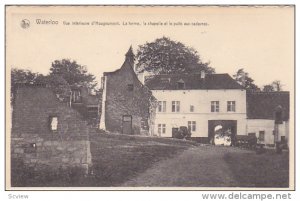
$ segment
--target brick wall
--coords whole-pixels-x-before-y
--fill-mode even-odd
[[[90,149],[89,134],[92,130],[82,118],[78,112],[71,108],[65,103],[59,102],[55,94],[48,88],[36,86],[24,86],[17,90],[15,102],[13,108],[11,143],[11,153],[12,159],[17,158],[21,158],[27,165],[44,164],[54,166],[81,166],[87,169],[88,166],[91,165],[91,156]],[[53,132],[50,128],[50,117],[55,115],[58,119],[57,131]]]
[[[109,73],[105,73],[106,83],[106,91],[105,114],[105,123],[107,131],[122,133],[122,115],[132,115],[132,126],[133,134],[148,134],[149,130],[141,129],[141,121],[144,120],[148,121],[150,116],[149,112],[149,108],[151,104],[151,99],[153,102],[153,97],[150,90],[142,84],[137,78],[135,74],[129,61],[125,60],[125,61],[121,68],[115,72]],[[133,90],[130,90],[128,85],[133,84]]]

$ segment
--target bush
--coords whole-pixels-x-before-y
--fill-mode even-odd
[[[190,139],[191,137],[191,133],[187,127],[183,126],[181,126],[178,130],[174,131],[175,133],[173,135],[174,138],[181,139]]]

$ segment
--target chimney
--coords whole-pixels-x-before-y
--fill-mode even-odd
[[[134,59],[135,54],[134,56],[132,49],[132,47],[131,45],[128,51],[125,55],[126,61],[128,61],[134,70],[134,63],[135,57]]]
[[[204,79],[205,78],[205,74],[206,74],[204,70],[201,70],[200,75],[201,79]]]
[[[243,71],[241,78],[241,84],[244,88],[246,85],[246,76],[244,72]]]

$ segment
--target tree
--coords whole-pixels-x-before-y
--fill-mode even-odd
[[[13,101],[15,92],[16,89],[18,84],[32,84],[39,83],[39,81],[44,79],[44,77],[43,75],[38,73],[34,73],[29,70],[25,69],[12,68],[11,71],[11,101]]]
[[[274,91],[274,88],[272,84],[267,84],[269,85],[264,85],[263,87],[263,91],[266,92],[270,92]]]
[[[80,84],[84,85],[91,89],[94,89],[97,84],[95,81],[95,76],[87,72],[86,67],[79,64],[75,61],[72,61],[68,59],[64,59],[60,60],[55,60],[52,64],[50,70],[50,76],[56,75],[57,76],[61,76],[69,85]]]
[[[236,74],[233,75],[233,76],[238,83],[245,87],[246,90],[249,90],[260,91],[260,90],[258,86],[254,84],[254,80],[249,76],[249,73],[245,72],[243,68],[242,68],[238,70]]]
[[[274,91],[282,91],[282,89],[283,85],[282,85],[280,80],[275,80],[272,82],[273,88],[274,86]]]
[[[264,86],[263,91],[266,92],[278,91],[282,91],[282,86],[284,85],[282,85],[280,80],[275,80],[270,84],[268,84]]]
[[[139,46],[136,57],[137,58],[136,71],[141,72],[146,71],[155,73],[156,74],[165,74],[188,73],[199,73],[202,69],[208,73],[214,73],[215,71],[213,67],[209,67],[209,63],[204,63],[201,61],[197,51],[192,48],[185,45],[179,42],[173,41],[166,37],[161,38],[157,39],[153,42],[144,44]]]

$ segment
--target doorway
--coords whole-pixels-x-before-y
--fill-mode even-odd
[[[122,133],[125,134],[132,134],[132,116],[130,115],[123,115],[122,120]]]
[[[216,134],[223,135],[230,135],[232,143],[233,144],[234,144],[234,140],[236,136],[237,128],[237,121],[235,120],[209,120],[208,123],[208,133],[209,141],[210,143],[214,143],[215,137]]]

